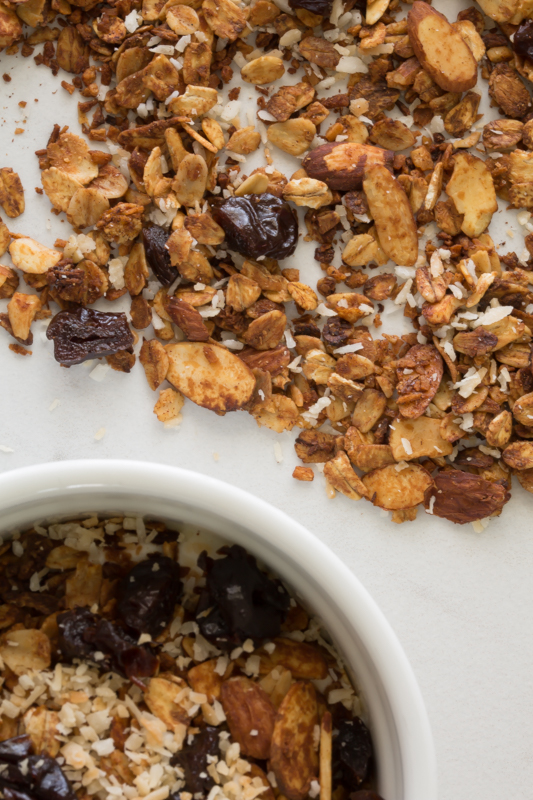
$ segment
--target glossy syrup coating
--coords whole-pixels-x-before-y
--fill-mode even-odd
[[[334,757],[342,772],[342,776],[346,786],[355,789],[361,786],[367,775],[373,754],[372,740],[368,728],[360,718],[344,719],[337,724],[338,734],[334,741]]]
[[[271,580],[266,574],[260,571],[254,558],[238,545],[233,545],[229,549],[226,557],[214,560],[202,554],[198,563],[207,571],[206,590],[201,596],[197,612],[197,621],[202,635],[222,648],[226,648],[243,643],[248,637],[256,641],[277,636],[289,609],[290,597],[280,582]],[[210,609],[209,614],[203,614]]]
[[[286,201],[267,193],[259,195],[253,194],[241,197],[232,197],[213,204],[212,211],[214,219],[225,231],[225,244],[230,250],[234,250],[249,258],[257,259],[262,256],[278,259],[283,259],[293,254],[296,248],[298,237],[298,223],[296,213]]]
[[[77,657],[81,660],[89,659],[96,661],[93,654],[98,651],[104,654],[105,658],[96,662],[101,668],[112,669],[128,678],[138,685],[143,686],[139,679],[143,677],[151,677],[156,673],[158,666],[158,658],[148,645],[137,645],[137,638],[128,633],[121,625],[93,614],[86,608],[76,608],[58,615],[59,647],[67,661]]]
[[[513,39],[512,45],[516,53],[521,56],[528,59],[533,60],[533,20],[528,19],[523,21],[516,32]]]
[[[71,366],[92,358],[112,355],[121,350],[127,350],[133,346],[133,336],[124,313],[101,312],[91,309],[81,307],[73,311],[62,311],[55,315],[47,329],[47,338],[54,340],[54,358],[64,366]]]
[[[166,246],[170,233],[159,225],[153,225],[143,229],[142,233],[146,259],[153,272],[163,286],[169,286],[174,282],[178,275],[177,269],[171,265],[170,254]]]
[[[187,791],[193,794],[200,793],[207,795],[214,784],[213,780],[207,769],[209,765],[208,756],[219,756],[219,730],[215,727],[207,726],[195,735],[191,744],[185,744],[182,750],[177,753],[171,761],[172,765],[178,765],[183,769]],[[176,795],[176,800],[179,800],[179,791]]]
[[[76,800],[76,795],[73,789],[57,761],[45,753],[34,755],[30,736],[19,736],[14,738],[6,740],[0,744],[0,765],[4,765],[0,773],[0,786],[5,800]]]
[[[136,565],[120,582],[118,587],[117,616],[129,628],[139,633],[148,633],[154,637],[161,633],[162,629],[171,621],[175,606],[181,597],[183,586],[179,576],[179,565],[167,556],[158,555]]]

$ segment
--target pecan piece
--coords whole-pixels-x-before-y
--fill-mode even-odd
[[[436,393],[440,384],[443,373],[443,361],[436,348],[431,345],[416,345],[409,350],[404,358],[398,361],[396,367],[398,379],[398,403],[401,415],[408,418],[415,419],[423,414]]]

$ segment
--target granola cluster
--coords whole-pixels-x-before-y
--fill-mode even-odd
[[[106,3],[27,0],[18,4],[0,3],[0,45],[29,56],[35,43],[47,42],[35,61],[74,75],[64,89],[83,94],[78,114],[84,134],[108,149],[92,149],[85,139],[56,124],[46,147],[38,152],[43,190],[57,213],[64,212],[75,233],[49,247],[0,226],[0,252],[9,251],[14,267],[0,266],[0,298],[10,299],[0,324],[18,341],[10,347],[27,354],[33,319],[53,318],[47,330],[59,362],[67,367],[91,358],[105,358],[113,369],[129,372],[139,358],[151,388],[160,392],[154,411],[165,426],[179,425],[185,398],[218,414],[245,409],[261,424],[279,432],[301,429],[294,448],[305,466],[295,468],[295,479],[313,481],[313,465],[326,476],[328,492],[373,502],[399,522],[414,519],[421,503],[429,513],[482,530],[509,500],[513,473],[525,490],[533,491],[533,377],[531,368],[533,237],[533,113],[529,87],[533,72],[533,11],[530,2],[482,0],[451,20],[422,0],[402,5],[399,0],[237,0],[118,0]],[[522,252],[501,255],[489,232],[498,197],[515,209],[526,240]],[[324,275],[313,289],[290,261],[298,242],[298,209]],[[24,209],[23,188],[11,169],[0,170],[0,203],[10,218]],[[378,334],[391,308],[401,308],[414,329],[408,335]],[[128,312],[91,309],[100,298],[112,302],[129,297]],[[478,112],[484,87],[499,117],[486,122]],[[238,95],[245,84],[255,86],[258,107],[245,109]],[[275,159],[279,152],[294,158],[294,172],[284,175]],[[247,169],[247,158],[258,151],[264,154],[264,166]],[[21,276],[36,293],[18,291]],[[36,29],[25,39],[22,22]]]
[[[238,545],[214,550],[213,538],[191,528],[178,534],[159,522],[119,516],[100,520],[93,518],[34,527],[0,545],[0,568],[4,587],[0,611],[0,787],[6,800],[168,800],[279,800],[346,800],[381,800],[374,790],[372,741],[362,717],[361,703],[338,654],[324,630],[274,577],[259,569],[254,558]],[[207,542],[212,554],[200,550]]]

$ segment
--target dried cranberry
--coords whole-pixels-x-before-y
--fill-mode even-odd
[[[337,724],[338,732],[334,745],[334,751],[337,762],[341,768],[344,780],[347,786],[351,788],[358,788],[364,780],[368,771],[373,752],[371,738],[368,729],[361,719],[357,717],[353,719],[344,719]]]
[[[143,229],[143,241],[147,262],[155,275],[163,286],[167,286],[171,285],[178,275],[177,269],[171,265],[170,254],[166,246],[170,234],[163,228],[157,225],[153,225]]]
[[[105,669],[111,669],[124,675],[135,683],[140,684],[139,678],[153,676],[157,670],[159,660],[148,645],[138,645],[136,637],[131,636],[124,628],[117,624],[93,614],[86,608],[76,608],[59,615],[57,619],[59,632],[58,642],[61,651],[68,660],[78,658],[82,660],[91,659]],[[95,652],[103,653],[104,659],[95,659]]]
[[[72,366],[91,358],[112,355],[120,350],[125,350],[133,346],[133,336],[129,327],[125,313],[114,313],[102,312],[81,307],[73,311],[62,311],[55,315],[50,324],[47,331],[47,339],[54,339],[54,358],[64,366]]]
[[[518,55],[533,60],[533,20],[524,20],[520,25],[514,36],[513,43],[513,48]]]
[[[224,230],[228,247],[248,257],[255,259],[262,256],[283,259],[293,254],[296,248],[298,237],[298,223],[296,213],[287,202],[268,193],[257,195],[249,195],[241,197],[231,197],[223,201],[213,204],[213,215],[216,221]]]
[[[158,556],[137,564],[120,582],[117,593],[117,615],[126,626],[140,633],[145,632],[155,636],[161,633],[162,628],[170,622],[176,604],[180,598],[183,586],[179,576],[179,567],[176,562],[166,556]]]
[[[241,643],[249,638],[256,640],[278,636],[289,607],[290,597],[280,582],[272,580],[259,570],[255,559],[239,546],[233,544],[225,558],[214,560],[203,554],[198,562],[207,570],[206,590],[201,596],[197,612],[197,622],[204,637],[223,648]]]
[[[76,800],[76,795],[56,760],[45,753],[33,755],[33,749],[31,740],[29,736],[20,736],[2,742],[0,746],[0,762],[4,767],[0,774],[0,786],[5,800]],[[22,761],[26,762],[23,769]]]
[[[289,5],[293,8],[303,8],[315,14],[321,15],[329,19],[333,4],[333,0],[289,0]]]
[[[171,764],[180,766],[184,770],[185,782],[185,790],[196,796],[196,793],[207,794],[215,783],[207,771],[208,763],[207,756],[218,756],[219,731],[214,727],[207,726],[194,736],[192,743],[184,746],[182,750],[173,757]]]

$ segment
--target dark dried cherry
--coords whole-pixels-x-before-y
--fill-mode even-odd
[[[207,794],[215,783],[207,771],[208,763],[207,757],[219,755],[219,731],[214,727],[207,726],[194,736],[191,744],[185,745],[182,750],[173,757],[170,764],[179,766],[184,770],[185,784],[185,790],[196,796],[196,793]]]
[[[5,766],[0,773],[0,787],[6,800],[76,800],[76,795],[73,789],[56,760],[45,753],[34,755],[30,736],[19,736],[0,743],[0,764]]]
[[[290,597],[280,582],[272,580],[258,568],[255,558],[238,545],[234,545],[228,549],[227,557],[214,560],[202,553],[198,564],[206,570],[206,589],[201,595],[197,610],[197,622],[203,636],[222,648],[228,648],[249,638],[256,640],[267,638],[274,638],[279,635],[281,626],[289,609]]]
[[[179,567],[177,563],[166,556],[159,555],[151,559],[140,562],[120,581],[117,593],[118,600],[116,608],[119,619],[128,627],[139,633],[148,633],[154,637],[161,633],[162,628],[170,622],[176,604],[180,599],[183,586],[179,576]]]
[[[383,798],[375,792],[370,790],[360,790],[349,795],[349,800],[383,800]]]
[[[158,658],[148,645],[137,645],[137,638],[131,635],[119,625],[93,614],[86,608],[76,608],[59,614],[57,619],[59,634],[58,641],[61,652],[68,659],[78,658],[82,660],[90,659],[106,670],[113,670],[125,676],[137,684],[142,686],[140,678],[154,676],[158,667]],[[98,652],[103,653],[104,659],[97,660],[94,654]]]
[[[529,19],[522,22],[515,33],[512,44],[515,52],[522,57],[533,60],[533,20]]]
[[[116,313],[102,312],[81,307],[73,311],[62,311],[56,314],[49,325],[46,338],[54,340],[54,358],[63,365],[68,367],[82,362],[91,358],[112,355],[121,350],[126,350],[132,347],[134,341],[124,313]]]
[[[328,344],[334,347],[339,347],[345,344],[352,335],[353,333],[353,325],[348,321],[336,316],[328,318],[322,330],[322,339]]]
[[[298,223],[296,213],[286,201],[267,193],[257,195],[253,194],[241,197],[232,197],[213,204],[212,213],[217,223],[224,229],[227,246],[247,257],[256,259],[262,256],[283,259],[293,254],[296,248],[298,237]]]
[[[357,789],[367,776],[373,751],[369,730],[360,718],[356,717],[352,719],[344,719],[337,724],[338,734],[334,741],[334,757],[341,770],[346,787]]]
[[[314,14],[321,15],[329,19],[333,4],[333,0],[289,0],[289,5],[293,8],[302,8],[307,10]]]
[[[169,286],[174,282],[178,275],[177,269],[171,265],[170,254],[166,246],[170,233],[160,226],[153,225],[143,229],[143,241],[147,262],[155,275],[163,286]]]

